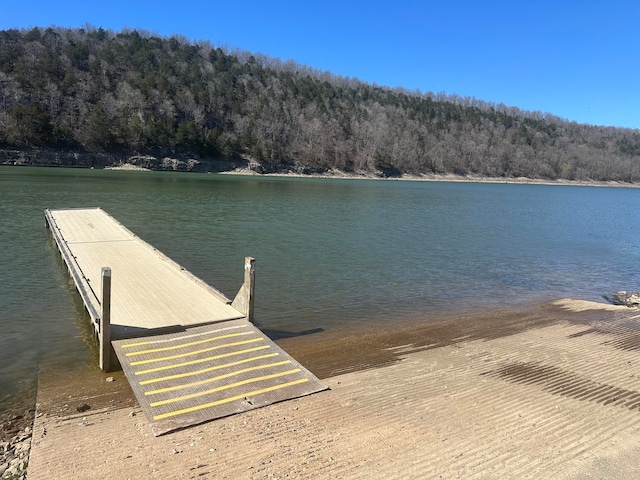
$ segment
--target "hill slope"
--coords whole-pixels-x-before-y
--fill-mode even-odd
[[[0,150],[41,148],[112,155],[145,154],[159,158],[252,159],[264,171],[297,171],[309,173],[337,169],[348,172],[377,172],[385,175],[447,173],[491,176],[640,182],[640,131],[575,124],[553,116],[490,104],[481,101],[383,88],[298,65],[244,52],[228,52],[207,43],[193,44],[180,37],[161,38],[132,31],[114,32],[97,29],[34,28],[30,30],[0,30]]]

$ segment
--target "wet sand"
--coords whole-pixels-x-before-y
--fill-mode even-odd
[[[277,343],[329,385],[329,391],[251,411],[155,438],[121,374],[115,374],[112,383],[94,372],[70,382],[62,375],[41,380],[28,475],[29,480],[49,478],[566,478],[631,478],[640,473],[640,326],[639,310],[566,300],[518,311],[505,311],[407,324],[387,331],[354,331],[324,332],[281,340]],[[78,412],[83,404],[91,408]]]

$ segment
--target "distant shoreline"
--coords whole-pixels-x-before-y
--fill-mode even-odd
[[[142,167],[129,163],[125,163],[120,165],[104,167],[104,170],[116,170],[137,171],[152,171],[152,170],[148,168]]]
[[[320,174],[306,174],[291,172],[269,173],[258,173],[246,168],[241,168],[217,173],[223,175],[238,175],[262,177],[319,178],[336,179],[359,180],[404,181],[467,183],[515,184],[573,186],[621,187],[638,188],[640,184],[611,181],[565,180],[534,179],[525,177],[510,178],[447,174],[430,174],[414,175],[406,174],[396,177],[384,177],[371,173],[347,173],[340,171],[331,171]]]
[[[169,171],[189,173],[213,173],[223,175],[254,176],[264,178],[274,177],[293,178],[314,178],[360,180],[405,181],[468,183],[508,184],[564,186],[617,187],[630,188],[640,188],[640,183],[629,183],[617,181],[569,180],[562,179],[558,180],[542,179],[523,177],[493,177],[470,175],[440,174],[422,174],[418,175],[404,174],[397,176],[384,177],[378,172],[346,172],[338,170],[331,170],[321,173],[301,173],[289,171],[285,172],[261,173],[246,167],[238,167],[221,170],[195,169],[183,168],[184,161],[165,159],[159,168],[138,165],[133,162],[116,162],[95,167],[81,164],[40,164],[28,161],[0,163],[0,166],[17,166],[67,168],[80,168],[101,170],[150,172],[154,171]],[[197,161],[193,160],[189,163],[197,164]]]

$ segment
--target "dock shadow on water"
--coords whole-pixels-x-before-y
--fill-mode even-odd
[[[315,328],[297,332],[293,331],[282,330],[263,328],[256,322],[256,326],[270,339],[274,341],[281,340],[289,338],[294,338],[302,336],[316,334],[321,333],[326,331],[322,328]]]

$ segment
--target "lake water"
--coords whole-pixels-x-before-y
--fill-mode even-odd
[[[242,282],[245,255],[257,258],[256,319],[261,328],[277,330],[337,329],[354,324],[379,329],[395,322],[458,309],[507,308],[564,297],[601,301],[601,295],[623,289],[640,290],[639,262],[640,190],[630,188],[318,179],[44,168],[0,167],[0,240],[0,409],[33,399],[39,369],[71,369],[96,363],[96,353],[85,311],[45,225],[43,209],[100,206],[135,233],[233,299]]]

